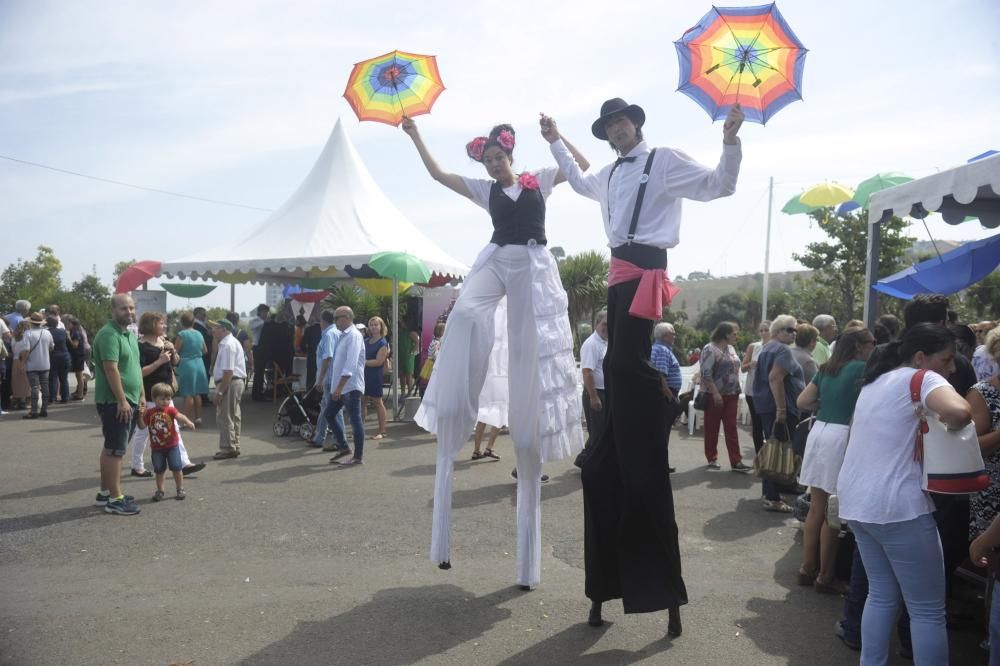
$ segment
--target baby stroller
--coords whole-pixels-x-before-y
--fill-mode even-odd
[[[313,387],[305,391],[295,391],[286,383],[285,388],[287,395],[281,402],[272,428],[274,435],[281,437],[286,436],[294,432],[307,441],[311,441],[315,435],[317,422],[319,417],[322,394]]]

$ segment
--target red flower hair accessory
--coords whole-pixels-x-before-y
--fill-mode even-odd
[[[482,136],[475,138],[467,144],[466,148],[467,150],[467,154],[474,160],[481,162],[485,146],[487,142],[487,138]]]
[[[498,134],[496,140],[499,145],[508,153],[512,151],[515,145],[515,139],[512,133],[506,130],[501,130]]]
[[[537,178],[529,172],[523,172],[518,181],[522,188],[529,190],[537,190],[539,187],[539,183]]]

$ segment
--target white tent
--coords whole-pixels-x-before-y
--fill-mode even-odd
[[[864,315],[865,322],[870,325],[874,324],[878,293],[871,287],[879,280],[880,225],[894,215],[900,217],[909,216],[922,219],[932,212],[939,212],[947,223],[957,225],[971,217],[977,218],[984,227],[993,228],[1000,226],[1000,154],[979,160],[872,194],[869,203],[869,227]]]
[[[433,274],[450,278],[462,278],[469,269],[439,248],[403,215],[387,198],[365,167],[338,119],[325,147],[308,175],[294,194],[277,210],[260,223],[240,241],[161,264],[160,273],[169,277],[216,280],[229,283],[260,282],[294,283],[307,278],[347,278],[346,265],[358,270],[366,265],[373,255],[385,251],[407,252],[423,261]],[[398,349],[398,283],[393,280],[392,346]],[[396,380],[398,376],[398,356],[393,353],[393,413],[398,415]]]
[[[421,259],[434,274],[457,278],[467,273],[467,267],[447,254],[428,238],[389,201],[371,176],[338,120],[323,150],[309,174],[294,194],[277,210],[260,223],[241,240],[175,260],[162,262],[161,274],[171,277],[218,280],[229,283],[258,282],[293,283],[303,278],[346,277],[343,267],[362,268],[374,254],[385,251],[404,251]]]

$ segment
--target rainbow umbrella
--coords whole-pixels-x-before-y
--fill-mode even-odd
[[[404,116],[412,116],[429,113],[433,104],[444,89],[434,56],[394,51],[386,54],[355,64],[343,94],[360,120],[370,120],[398,126]]]
[[[790,103],[800,99],[806,50],[773,4],[751,7],[714,7],[694,26],[686,31],[675,44],[680,64],[679,91],[693,99],[715,120],[724,119],[733,105],[738,102],[743,109],[747,121],[765,124],[776,113]]]
[[[852,199],[855,191],[848,187],[835,182],[825,182],[810,187],[799,195],[799,199],[801,203],[807,206],[822,207],[833,207]]]

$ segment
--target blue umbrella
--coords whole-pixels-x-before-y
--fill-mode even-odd
[[[985,278],[1000,265],[1000,234],[982,240],[966,243],[960,247],[941,256],[921,262],[878,281],[873,288],[883,293],[907,300],[920,293],[928,293],[948,295],[966,288]]]
[[[862,207],[862,205],[852,199],[845,202],[839,205],[836,209],[836,214],[842,216],[851,211],[858,209]]]

